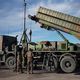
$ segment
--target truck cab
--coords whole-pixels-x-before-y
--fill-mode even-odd
[[[17,44],[17,38],[12,36],[2,35],[0,37],[0,64],[5,64],[7,68],[13,68],[15,65],[15,48]]]

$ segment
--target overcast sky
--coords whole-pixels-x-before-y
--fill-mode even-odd
[[[26,19],[27,17],[26,24],[26,28],[28,29],[27,34],[29,33],[29,29],[31,28],[33,32],[32,37],[32,41],[40,41],[44,40],[55,41],[59,41],[64,40],[54,31],[55,32],[44,30],[46,29],[41,29],[39,24],[34,22],[29,19],[28,19],[27,15],[29,14],[33,15],[36,14],[37,11],[40,6],[41,6],[52,9],[53,10],[54,10],[68,14],[75,16],[80,17],[80,0],[26,0],[27,4]],[[0,0],[0,35],[12,35],[14,36],[19,35],[18,40],[20,39],[23,29],[23,1],[25,0]],[[75,37],[65,33],[63,33],[66,38],[71,42],[76,43],[80,43],[80,41],[76,38]]]

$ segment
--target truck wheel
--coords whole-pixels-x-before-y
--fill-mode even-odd
[[[69,56],[65,56],[65,57],[61,59],[60,64],[60,66],[63,72],[70,73],[74,71],[76,67],[76,63],[74,59],[73,58]]]
[[[57,58],[56,60],[55,56],[51,56],[50,59],[50,63],[51,69],[49,70],[54,71],[57,69],[58,65]]]
[[[7,68],[13,69],[15,66],[15,57],[13,56],[11,56],[6,59],[6,64]]]
[[[46,68],[49,72],[49,69],[51,71],[55,71],[57,69],[58,65],[58,63],[56,58],[53,54],[52,57],[51,55],[48,62],[48,66],[47,64]]]

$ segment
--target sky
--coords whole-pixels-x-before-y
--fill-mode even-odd
[[[63,39],[58,35],[56,31],[48,31],[44,29],[42,29],[40,28],[40,24],[36,23],[37,22],[32,21],[27,17],[29,14],[34,15],[36,14],[38,9],[40,6],[54,10],[68,14],[73,16],[80,17],[80,0],[26,0],[27,5],[26,8],[27,8],[26,11],[26,22],[27,34],[29,34],[29,30],[32,29],[32,41],[36,42],[43,41],[63,41]],[[20,40],[23,30],[23,12],[24,8],[23,4],[24,6],[23,1],[25,0],[0,0],[0,35],[9,35],[14,36],[18,35],[18,40]],[[73,36],[62,32],[62,33],[70,42],[75,43],[80,43],[80,39],[79,41],[76,37]]]

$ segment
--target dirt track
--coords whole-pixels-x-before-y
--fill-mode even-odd
[[[50,73],[46,72],[48,73],[41,71],[34,71],[34,74],[26,74],[26,71],[22,74],[14,72],[11,70],[4,70],[0,69],[0,80],[80,80],[80,73],[79,72],[77,73],[72,73],[68,74],[62,73]]]

